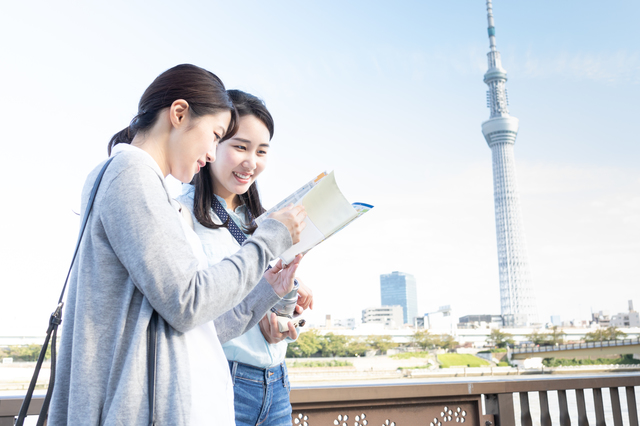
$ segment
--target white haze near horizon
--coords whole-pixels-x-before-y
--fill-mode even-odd
[[[314,291],[315,307],[310,322],[323,323],[326,313],[335,318],[360,317],[362,309],[380,304],[379,275],[397,270],[413,274],[417,279],[419,312],[432,312],[442,305],[451,305],[455,316],[500,312],[490,153],[479,125],[489,117],[483,81],[488,46],[484,0],[455,2],[411,1],[396,5],[380,2],[264,3],[256,2],[156,2],[152,9],[141,2],[116,1],[98,5],[76,2],[11,3],[2,8],[0,31],[4,41],[0,71],[0,110],[5,119],[0,148],[0,180],[3,198],[0,221],[0,336],[43,334],[63,283],[77,235],[80,190],[88,172],[106,156],[106,141],[133,118],[140,95],[156,75],[177,63],[194,63],[217,73],[229,88],[243,89],[264,98],[277,121],[267,170],[258,180],[266,207],[270,206],[321,171],[335,169],[339,185],[349,200],[373,203],[376,207],[361,219],[306,255],[299,274]],[[625,312],[630,298],[640,305],[640,146],[639,142],[640,56],[639,3],[628,1],[584,1],[517,3],[494,1],[498,45],[509,79],[510,112],[521,121],[514,153],[529,255],[541,320],[560,314],[563,320],[587,319],[591,311]]]

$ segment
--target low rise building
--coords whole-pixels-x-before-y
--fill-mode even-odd
[[[389,327],[399,327],[404,324],[403,311],[403,307],[398,305],[392,306],[373,307],[362,310],[362,320],[363,324],[377,323]]]
[[[354,328],[357,326],[355,318],[347,318],[343,319],[337,319],[333,320],[333,326],[336,327]]]
[[[635,312],[621,313],[611,316],[610,326],[619,328],[640,327],[640,312]]]
[[[607,311],[600,311],[596,313],[592,313],[592,323],[599,325],[601,327],[605,327],[603,328],[609,327],[611,318],[609,312]]]
[[[467,315],[459,318],[458,328],[503,328],[503,320],[501,315],[495,315],[485,314],[483,315]]]
[[[428,313],[424,315],[424,328],[432,330],[438,330],[447,332],[451,332],[455,327],[455,322],[454,318],[452,314],[452,310],[450,305],[445,305],[439,307],[437,311]]]

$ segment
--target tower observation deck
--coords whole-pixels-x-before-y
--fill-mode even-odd
[[[491,111],[489,120],[482,123],[482,132],[492,152],[495,212],[499,270],[501,312],[506,326],[520,326],[538,322],[537,307],[532,285],[517,185],[514,155],[513,149],[519,126],[519,120],[509,115],[506,86],[507,76],[506,72],[502,67],[500,54],[497,50],[491,0],[487,0],[488,32],[491,50],[488,54],[488,70],[484,76],[484,82],[488,85],[487,104]]]

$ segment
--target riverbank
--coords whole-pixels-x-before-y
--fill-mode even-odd
[[[550,374],[559,375],[583,375],[636,372],[640,372],[640,366],[610,365],[597,365],[526,369],[511,367],[462,367],[440,368],[429,365],[429,358],[396,359],[388,356],[374,356],[376,357],[334,358],[305,358],[287,359],[289,378],[292,384],[313,383],[377,381],[415,379],[473,378],[477,379],[505,376],[516,376]],[[35,361],[7,364],[0,364],[0,391],[15,391],[20,394],[27,389],[35,367]],[[312,361],[327,362],[334,360],[347,362],[353,365],[336,367],[308,367],[296,368],[294,364]],[[50,363],[43,363],[36,389],[47,389],[50,371]]]
[[[0,364],[0,391],[25,391],[27,390],[36,366],[36,362],[15,362],[8,364]],[[42,366],[39,377],[37,382],[36,389],[45,389],[48,387],[50,372],[50,362],[45,362]]]
[[[473,377],[477,378],[488,377],[553,374],[583,375],[600,374],[623,372],[640,372],[640,365],[627,366],[623,365],[592,365],[565,367],[546,367],[523,369],[525,368],[492,366],[482,367],[461,367],[440,368],[431,364],[428,358],[397,359],[387,356],[377,356],[373,357],[336,358],[336,360],[350,362],[353,366],[345,367],[329,367],[295,368],[293,363],[304,361],[330,361],[334,358],[326,358],[286,359],[291,383],[329,382],[336,381],[341,382],[375,380],[398,380],[405,379]]]

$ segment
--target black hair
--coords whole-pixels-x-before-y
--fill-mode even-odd
[[[215,229],[228,226],[227,222],[221,225],[215,223],[211,216],[211,210],[214,197],[213,169],[208,162],[195,177],[193,182],[195,187],[194,198],[194,214],[199,223],[208,228]],[[229,90],[227,92],[234,105],[239,117],[250,116],[255,116],[267,127],[271,139],[274,133],[274,121],[265,104],[262,100],[255,96],[239,90]],[[246,206],[247,214],[245,222],[249,226],[243,226],[243,231],[248,234],[252,234],[257,227],[253,222],[255,218],[262,214],[265,210],[261,203],[257,184],[255,180],[244,194],[239,194],[240,204]]]
[[[237,130],[238,116],[229,95],[220,79],[214,74],[202,68],[189,64],[182,64],[174,67],[160,74],[143,93],[138,106],[138,113],[131,121],[128,127],[117,133],[112,137],[108,145],[109,156],[113,147],[120,143],[130,144],[137,133],[151,129],[157,120],[160,111],[171,106],[175,100],[182,99],[188,103],[192,114],[196,117],[227,111],[231,111],[231,119],[224,138],[231,138]]]

